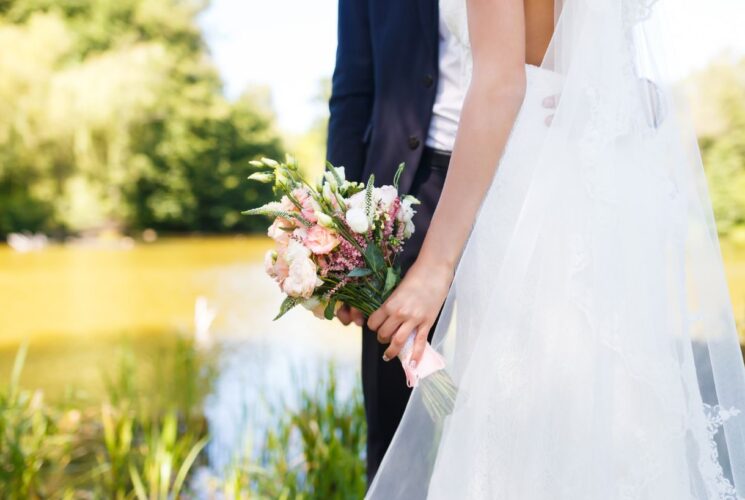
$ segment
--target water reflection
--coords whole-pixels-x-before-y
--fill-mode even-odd
[[[281,300],[280,293],[261,269],[261,256],[269,244],[265,238],[229,238],[172,239],[150,245],[138,244],[129,250],[53,246],[40,252],[20,254],[0,245],[0,303],[4,311],[0,316],[0,367],[9,367],[19,342],[30,341],[30,350],[23,381],[25,386],[42,389],[53,398],[67,387],[75,387],[95,396],[101,394],[100,369],[110,363],[124,339],[140,359],[157,359],[161,349],[171,343],[175,334],[192,335],[194,331],[194,303],[202,295],[218,313],[211,330],[216,342],[274,337],[285,340],[287,335],[304,333],[291,341],[316,345],[325,344],[323,351],[338,355],[356,349],[358,341],[339,325],[319,321],[300,310],[277,323],[270,321]],[[9,371],[0,369],[0,384],[6,380]]]
[[[205,402],[205,414],[209,424],[211,439],[208,449],[211,465],[218,471],[247,447],[254,450],[260,448],[264,432],[276,416],[276,409],[282,404],[292,405],[301,389],[312,389],[324,374],[330,361],[336,366],[340,396],[348,395],[357,381],[359,360],[360,332],[353,328],[344,328],[338,323],[319,320],[301,308],[292,311],[276,322],[271,320],[282,297],[274,283],[266,277],[261,266],[253,265],[245,269],[225,269],[221,280],[223,295],[216,296],[224,323],[217,335],[221,340],[219,371],[212,393]],[[236,295],[238,288],[243,290],[242,303],[225,307]],[[243,278],[253,285],[248,289],[242,285]]]

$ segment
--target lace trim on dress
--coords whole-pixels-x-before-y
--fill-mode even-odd
[[[715,486],[715,491],[712,492],[718,500],[744,500],[738,494],[732,483],[725,477],[724,472],[719,459],[719,453],[716,441],[716,436],[730,418],[735,417],[740,415],[741,411],[736,408],[723,408],[719,405],[713,405],[704,404],[704,410],[707,421],[707,427],[709,446],[709,454],[702,457],[699,463],[701,470],[707,474],[709,480],[706,484]]]
[[[624,14],[624,20],[627,27],[631,27],[648,19],[652,13],[654,4],[659,0],[627,0],[623,2]]]

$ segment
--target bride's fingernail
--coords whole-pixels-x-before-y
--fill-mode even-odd
[[[409,365],[412,370],[415,370],[417,366],[417,361],[415,360],[411,360],[409,364]]]
[[[385,362],[391,361],[390,360],[390,358],[386,355],[384,354],[382,358]]]

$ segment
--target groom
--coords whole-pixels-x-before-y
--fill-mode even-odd
[[[416,259],[443,187],[456,130],[460,104],[449,84],[456,78],[454,61],[440,55],[449,35],[440,32],[437,0],[339,0],[338,47],[330,104],[327,158],[333,165],[346,167],[346,176],[352,180],[365,182],[370,174],[375,174],[377,185],[391,184],[397,166],[404,161],[406,168],[400,179],[400,192],[412,194],[421,201],[414,219],[416,230],[399,259],[405,272]],[[400,362],[383,362],[384,346],[377,341],[376,334],[364,326],[362,340],[362,381],[368,427],[367,446],[367,466],[368,482],[372,480],[401,419],[410,394]],[[343,309],[337,315],[346,325],[353,321],[362,327],[365,320],[358,311]]]

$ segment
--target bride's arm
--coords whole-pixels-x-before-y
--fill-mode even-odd
[[[413,330],[418,335],[412,360],[418,361],[425,346],[428,334],[447,295],[459,257],[471,230],[480,206],[492,179],[525,94],[525,25],[523,0],[468,0],[468,19],[473,58],[473,77],[463,105],[457,138],[443,191],[419,256],[399,286],[379,310],[369,317],[368,326],[378,332],[378,340],[391,343],[383,358],[391,359],[397,355]]]

